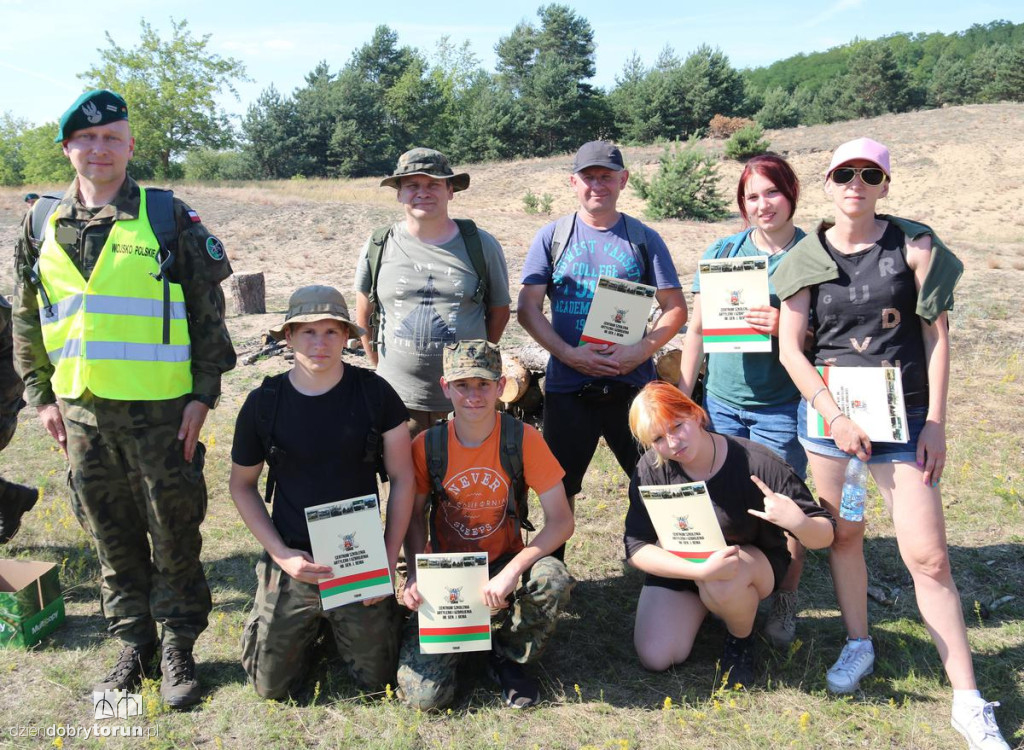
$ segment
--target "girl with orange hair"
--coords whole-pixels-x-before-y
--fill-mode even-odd
[[[709,610],[723,620],[728,630],[720,666],[731,684],[751,685],[755,671],[752,631],[758,603],[777,589],[791,561],[784,532],[788,531],[809,549],[828,547],[833,538],[834,522],[829,513],[817,505],[803,481],[773,451],[750,440],[708,432],[706,413],[678,389],[663,382],[651,382],[638,394],[629,411],[630,428],[640,443],[648,449],[638,463],[630,485],[624,539],[628,563],[648,574],[640,595],[635,622],[634,643],[643,666],[658,672],[686,660],[700,626]],[[704,480],[728,546],[700,563],[689,562],[658,546],[657,534],[638,490],[641,485],[670,485]]]

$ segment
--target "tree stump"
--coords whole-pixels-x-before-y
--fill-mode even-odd
[[[234,314],[238,315],[249,314],[266,314],[265,293],[265,282],[263,272],[244,274],[234,274],[229,280],[228,286]]]

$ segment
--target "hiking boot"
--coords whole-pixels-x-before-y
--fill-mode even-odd
[[[115,664],[108,675],[100,682],[94,684],[93,691],[97,692],[118,690],[133,692],[140,686],[142,678],[149,674],[156,651],[156,643],[152,642],[140,646],[125,644]]]
[[[785,649],[795,640],[798,597],[797,592],[779,590],[773,594],[770,612],[764,628],[764,633],[774,648]]]
[[[861,679],[873,672],[874,656],[873,646],[869,638],[856,640],[847,639],[838,661],[827,671],[826,684],[829,691],[838,694],[852,693],[857,690]]]
[[[954,701],[951,723],[953,727],[964,736],[968,743],[970,750],[1011,750],[1003,738],[997,725],[994,715],[994,707],[1000,706],[999,702],[987,702],[980,700],[964,705],[958,705]]]
[[[720,659],[720,667],[725,686],[747,687],[752,686],[755,678],[754,639],[752,635],[745,638],[738,638],[727,632],[725,639],[722,655]]]
[[[200,685],[196,675],[196,666],[191,649],[180,648],[168,646],[164,648],[160,664],[162,676],[160,691],[161,697],[166,704],[175,709],[185,708],[200,702]]]
[[[539,700],[539,684],[527,674],[521,665],[493,652],[488,662],[488,671],[492,679],[500,685],[502,696],[508,706],[517,709],[529,708],[537,704]]]
[[[14,537],[20,527],[22,516],[36,504],[39,496],[39,489],[15,484],[9,484],[6,491],[0,499],[0,544],[4,544]],[[4,484],[1,479],[0,484]]]

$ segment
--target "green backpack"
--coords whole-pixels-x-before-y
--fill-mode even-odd
[[[373,233],[368,249],[368,258],[371,284],[368,296],[372,311],[369,323],[372,345],[376,348],[380,327],[380,306],[377,291],[383,250],[392,232],[393,224],[377,228]],[[472,298],[473,302],[488,307],[490,299],[487,267],[478,230],[474,222],[468,219],[454,219],[465,244],[471,264],[478,278],[478,283]]]
[[[505,412],[500,412],[500,443],[499,452],[502,469],[510,479],[510,491],[505,511],[516,525],[517,534],[523,529],[532,532],[536,530],[528,519],[528,487],[525,480],[523,456],[524,424]],[[428,429],[425,436],[425,449],[428,473],[431,481],[430,506],[430,519],[434,518],[437,503],[450,501],[443,486],[448,464],[448,426],[446,420]]]

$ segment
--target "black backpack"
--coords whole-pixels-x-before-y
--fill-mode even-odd
[[[635,217],[622,213],[627,239],[640,268],[641,274],[640,282],[656,286],[653,271],[650,267],[649,251],[647,245],[647,227]],[[552,273],[564,254],[575,225],[577,212],[559,217],[556,222],[550,245],[546,249],[549,263]]]
[[[272,503],[276,482],[276,471],[287,459],[287,453],[273,442],[273,430],[276,419],[281,390],[288,371],[277,375],[265,377],[259,389],[256,407],[256,433],[264,449],[265,460],[268,468],[265,496],[265,503]],[[374,465],[375,472],[383,483],[388,481],[383,459],[383,399],[378,378],[372,371],[345,364],[345,371],[355,373],[371,419],[371,427],[366,436],[362,461]]]
[[[523,457],[524,424],[505,412],[500,412],[500,445],[499,452],[502,468],[510,479],[510,491],[505,511],[516,525],[517,534],[523,529],[532,532],[536,530],[528,519],[528,487],[525,480]],[[425,434],[425,448],[427,467],[431,482],[430,506],[431,518],[434,512],[436,503],[449,501],[444,485],[444,478],[447,472],[448,460],[448,426],[446,420],[430,428]]]

